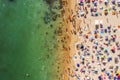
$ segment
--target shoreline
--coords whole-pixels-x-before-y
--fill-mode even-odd
[[[63,19],[62,17],[63,21],[62,26],[62,31],[63,33],[61,37],[60,36],[61,41],[62,41],[60,54],[63,55],[63,59],[62,63],[63,61],[62,66],[63,64],[62,68],[63,68],[62,74],[61,78],[62,76],[62,80],[71,80],[71,79],[73,80],[73,78],[71,78],[74,74],[74,69],[75,65],[74,67],[73,55],[75,55],[75,48],[74,48],[76,41],[78,41],[77,35],[77,31],[80,29],[77,27],[78,23],[79,25],[81,21],[77,19],[76,15],[78,14],[76,13],[77,7],[77,1],[72,1],[74,0],[68,1],[69,0],[65,1],[67,0],[62,0],[63,6],[62,10],[63,14]]]

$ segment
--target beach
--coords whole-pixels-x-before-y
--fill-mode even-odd
[[[78,1],[69,2],[71,5],[71,7],[68,7],[72,9],[73,15],[69,16],[74,20],[72,21],[71,22],[71,27],[70,27],[72,34],[71,33],[70,52],[70,56],[72,60],[72,63],[68,66],[70,66],[70,71],[72,72],[69,72],[68,80],[119,80],[119,72],[120,70],[118,65],[120,64],[119,61],[119,24],[120,19],[119,16],[119,2],[118,2],[114,0],[104,0],[106,1],[98,0],[92,0],[94,1],[86,0],[87,1],[82,0],[78,0]]]
[[[115,0],[23,0],[10,0],[6,1],[4,0],[0,0],[0,22],[1,20],[0,29],[0,80],[120,80],[120,66],[119,68],[120,62],[120,34],[119,36],[120,30],[120,2]]]

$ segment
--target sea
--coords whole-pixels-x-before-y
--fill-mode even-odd
[[[56,36],[54,32],[60,23],[60,20],[57,18],[60,17],[60,10],[62,7],[60,2],[62,1],[60,0],[0,0],[0,80],[59,80],[58,77],[57,73],[58,73],[55,68],[57,66],[55,66],[58,54],[59,54],[56,47],[58,44],[56,40]]]

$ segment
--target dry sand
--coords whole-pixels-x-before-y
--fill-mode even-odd
[[[85,77],[85,76],[85,74],[81,74],[80,72],[78,73],[75,72],[76,64],[76,63],[80,63],[81,60],[77,60],[77,61],[74,60],[74,56],[80,57],[79,56],[77,53],[79,52],[75,47],[76,43],[81,43],[83,41],[83,37],[80,37],[79,35],[80,29],[83,33],[87,33],[94,30],[95,22],[95,20],[103,20],[103,25],[106,26],[110,23],[111,25],[115,25],[115,26],[119,25],[120,18],[118,19],[115,15],[114,17],[111,13],[107,16],[102,15],[104,16],[95,17],[91,17],[90,14],[88,14],[89,16],[85,19],[80,17],[79,19],[78,16],[78,0],[63,0],[64,7],[63,8],[63,25],[62,23],[63,31],[62,29],[64,37],[63,35],[62,37],[64,41],[65,41],[62,46],[63,48],[64,59],[63,63],[65,64],[63,69],[64,73],[62,73],[62,80],[77,80],[77,77],[72,77],[76,75],[74,74],[78,74],[83,77],[81,80]],[[87,74],[86,75],[90,75],[93,79],[94,77],[94,80],[97,80],[98,75],[92,74]],[[92,45],[94,45],[90,43],[85,44],[90,46]],[[112,62],[107,65],[113,64],[114,66],[114,62],[112,60]],[[89,23],[89,28],[87,27],[85,27],[87,23],[88,25]],[[92,61],[92,58],[87,59],[90,61]],[[99,68],[102,66],[96,66],[95,67]],[[105,6],[104,5],[100,5],[103,6],[105,9]],[[113,57],[117,55],[112,55]],[[120,32],[116,33],[119,34],[119,33]],[[107,80],[109,80],[108,77]],[[97,64],[92,64],[95,65]],[[103,73],[98,73],[101,74]],[[100,7],[99,5],[98,7]],[[108,18],[108,22],[107,20]]]

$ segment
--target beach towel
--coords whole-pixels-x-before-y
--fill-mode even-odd
[[[97,20],[95,20],[95,25],[98,25],[99,23],[99,21]]]

